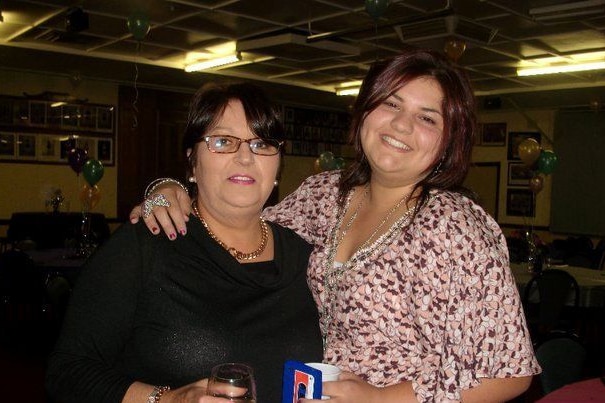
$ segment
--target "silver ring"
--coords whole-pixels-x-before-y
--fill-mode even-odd
[[[163,194],[158,194],[151,196],[144,201],[142,209],[142,216],[147,219],[151,214],[154,207],[158,206],[165,207],[170,207],[170,203]]]

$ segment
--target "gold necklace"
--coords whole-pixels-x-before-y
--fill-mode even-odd
[[[323,280],[324,290],[324,297],[321,311],[322,315],[321,325],[324,354],[327,349],[328,343],[329,330],[332,324],[337,296],[337,286],[347,271],[355,267],[361,261],[370,255],[383,245],[392,240],[396,235],[400,233],[409,225],[414,206],[410,207],[406,212],[391,225],[390,229],[379,237],[372,244],[371,241],[390,218],[401,206],[405,202],[409,201],[412,191],[401,198],[387,213],[381,222],[366,240],[353,254],[348,260],[337,267],[335,265],[335,258],[338,247],[357,216],[362,204],[368,193],[368,187],[365,192],[351,217],[345,226],[339,238],[338,229],[343,220],[353,195],[351,194],[337,216],[337,223],[332,230],[328,247],[326,267]]]
[[[212,239],[231,254],[236,260],[251,260],[260,256],[265,249],[268,243],[268,237],[269,229],[264,219],[260,218],[261,240],[259,247],[254,251],[249,253],[245,253],[227,245],[218,238],[210,228],[202,216],[196,205],[195,199],[191,206],[194,214],[201,222]]]

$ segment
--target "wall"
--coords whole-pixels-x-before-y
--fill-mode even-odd
[[[7,220],[13,211],[45,211],[43,191],[52,186],[61,188],[69,201],[70,211],[80,211],[80,204],[78,197],[79,189],[84,184],[67,165],[56,165],[0,163],[0,188],[3,194],[0,200],[0,220]],[[66,92],[79,98],[86,98],[93,103],[118,105],[118,85],[113,83],[84,79],[76,80],[70,76],[53,76],[22,72],[0,70],[0,80],[3,84],[1,92],[8,95],[34,94],[45,91]],[[519,217],[506,217],[506,196],[508,169],[506,145],[494,147],[476,146],[473,153],[473,162],[497,162],[501,164],[499,185],[498,220],[503,225],[531,225],[543,228],[549,226],[550,208],[551,178],[546,177],[544,189],[537,195],[536,218],[529,220]],[[496,122],[507,122],[507,132],[516,131],[536,131],[536,125],[549,136],[553,134],[554,110],[525,111],[526,115],[513,110],[481,112],[480,119],[481,123]],[[281,198],[295,190],[306,177],[314,173],[316,157],[286,156],[284,174],[280,183],[279,196]],[[99,183],[102,193],[101,201],[94,211],[102,212],[111,219],[117,216],[117,166],[105,167],[105,175]],[[119,154],[118,143],[116,140],[116,162]],[[351,153],[345,152],[344,157],[349,157]],[[548,144],[543,142],[543,146],[550,148]],[[115,135],[119,137],[119,129]],[[135,186],[131,183],[124,185]]]
[[[548,227],[550,220],[550,202],[552,182],[552,175],[556,175],[556,171],[551,175],[545,177],[543,190],[537,194],[536,201],[535,218],[529,218],[506,215],[506,201],[508,185],[508,176],[507,143],[503,146],[475,146],[473,150],[473,162],[501,162],[500,174],[498,223],[528,226]],[[555,114],[555,110],[535,110],[520,112],[513,110],[481,112],[478,119],[482,123],[494,123],[505,122],[507,126],[507,141],[509,132],[529,132],[542,131],[553,140],[553,130]],[[543,136],[541,144],[543,148],[553,150],[552,145]]]
[[[64,165],[27,163],[0,162],[0,220],[8,220],[14,211],[45,211],[44,196],[46,190],[51,187],[60,188],[68,201],[70,211],[80,211],[79,191],[86,181],[76,175],[66,162]],[[98,81],[82,79],[78,77],[43,75],[27,72],[19,72],[0,69],[1,94],[6,95],[23,96],[25,93],[31,95],[46,91],[64,93],[68,93],[80,99],[87,99],[91,103],[117,105],[118,98],[117,85]],[[110,218],[116,217],[117,166],[106,166],[104,170],[104,175],[98,185],[101,191],[101,199],[94,211],[103,213]],[[115,147],[117,152],[117,142],[113,142]],[[0,235],[5,235],[3,230]]]

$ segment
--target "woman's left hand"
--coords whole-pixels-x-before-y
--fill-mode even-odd
[[[330,403],[377,403],[381,402],[381,388],[376,387],[371,385],[355,374],[348,372],[342,372],[339,377],[339,381],[325,382],[322,385],[322,395],[330,397]],[[309,399],[300,399],[299,402],[303,403],[320,402],[324,402],[323,400]]]

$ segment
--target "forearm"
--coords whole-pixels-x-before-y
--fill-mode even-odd
[[[465,403],[476,403],[504,402],[510,400],[524,392],[530,385],[532,379],[531,375],[526,377],[506,378],[483,378],[478,386],[461,391],[461,401]],[[412,382],[408,381],[383,388],[376,403],[399,403],[418,402],[412,387]]]

